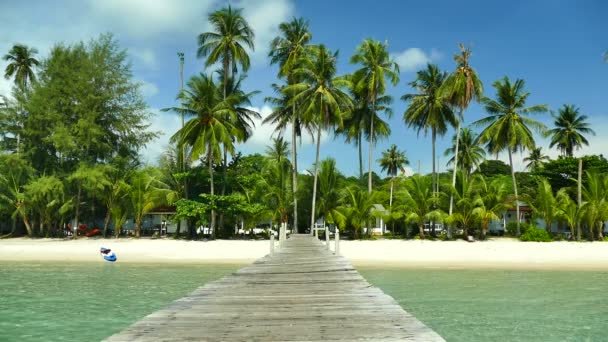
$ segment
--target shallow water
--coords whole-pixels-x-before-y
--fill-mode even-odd
[[[0,341],[98,341],[119,331],[148,314],[185,295],[204,283],[216,279],[240,267],[232,265],[209,265],[129,264],[102,262],[98,263],[84,263],[47,262],[43,263],[21,262],[0,262]]]
[[[398,301],[400,305],[449,341],[607,341],[608,307],[606,292],[608,281],[608,272],[481,270],[431,270],[359,268],[360,273],[371,283],[379,287]]]

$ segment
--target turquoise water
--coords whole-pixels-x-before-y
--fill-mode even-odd
[[[22,262],[12,263],[0,262],[0,341],[98,341],[117,332],[150,313],[183,296],[204,283],[216,279],[239,268],[235,266],[191,265],[173,265],[127,264],[102,262],[98,263],[28,263]]]
[[[481,270],[448,270],[368,269],[358,270],[371,283],[379,287],[398,301],[400,305],[449,341],[608,341],[608,298],[606,294],[608,283],[608,272]]]
[[[372,283],[391,295],[406,309],[449,341],[607,341],[608,300],[605,294],[608,283],[608,272],[517,271],[509,270],[445,270],[377,269],[363,268],[359,271]],[[216,279],[239,268],[238,266],[98,263],[0,263],[0,341],[98,341],[119,331],[148,314],[183,296],[202,284]]]

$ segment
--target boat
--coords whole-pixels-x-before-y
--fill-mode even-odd
[[[111,249],[103,247],[101,247],[100,252],[101,256],[107,261],[114,262],[117,260],[117,257],[115,253],[111,251]]]

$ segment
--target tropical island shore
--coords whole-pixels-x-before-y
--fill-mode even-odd
[[[342,255],[348,258],[355,266],[368,267],[462,268],[566,269],[597,270],[608,270],[608,243],[596,242],[580,242],[523,243],[513,239],[502,238],[488,241],[470,243],[463,241],[378,240],[374,241],[341,241],[340,247]],[[0,262],[13,261],[55,261],[78,262],[101,262],[99,251],[100,247],[110,248],[116,252],[119,262],[140,263],[182,263],[247,264],[269,253],[269,242],[262,240],[237,240],[187,241],[167,239],[98,239],[84,238],[76,240],[12,238],[0,241]]]

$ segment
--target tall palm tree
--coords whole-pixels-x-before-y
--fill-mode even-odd
[[[442,86],[441,92],[445,94],[452,105],[459,109],[458,118],[458,125],[456,129],[456,141],[454,154],[455,158],[452,180],[453,187],[456,182],[456,172],[459,165],[458,161],[459,155],[460,129],[461,125],[464,120],[464,112],[468,107],[472,101],[479,101],[483,96],[483,85],[476,72],[469,64],[469,60],[471,56],[471,50],[466,48],[463,43],[459,44],[460,54],[455,54],[453,58],[457,62],[457,67],[455,71],[449,75]],[[451,215],[453,204],[453,198],[450,198],[449,214]]]
[[[301,66],[294,70],[297,77],[301,77],[302,82],[287,87],[286,91],[296,95],[290,100],[300,105],[299,111],[304,122],[312,122],[316,125],[317,137],[316,155],[314,167],[314,173],[311,222],[311,234],[315,219],[315,212],[316,190],[318,177],[317,173],[319,164],[321,133],[323,129],[343,126],[343,115],[349,112],[353,102],[345,90],[352,84],[346,77],[336,77],[336,68],[338,53],[331,53],[323,44],[312,49],[311,58],[303,60]]]
[[[291,21],[282,23],[278,26],[282,36],[277,37],[272,40],[269,55],[271,59],[271,64],[280,64],[279,76],[287,78],[288,86],[298,82],[294,70],[299,64],[300,60],[307,55],[308,44],[312,36],[309,31],[308,22],[302,18],[295,18]],[[298,173],[297,162],[297,154],[296,137],[301,135],[300,119],[296,115],[296,103],[294,102],[282,111],[280,116],[286,122],[290,122],[292,129],[292,161],[293,165],[292,172],[292,184],[294,195],[297,191],[297,177]],[[298,211],[297,196],[293,196],[293,212],[294,230],[297,231],[298,223],[297,209]]]
[[[583,145],[590,145],[583,134],[590,134],[595,135],[595,132],[589,127],[589,123],[586,121],[588,117],[579,113],[579,109],[573,105],[568,105],[564,104],[562,108],[559,109],[559,115],[554,117],[555,121],[554,122],[555,127],[547,132],[551,135],[551,142],[550,147],[557,146],[563,155],[572,157],[574,149],[578,149]]]
[[[547,105],[537,105],[526,107],[526,101],[530,93],[524,90],[525,81],[518,79],[512,84],[507,76],[492,83],[496,90],[496,100],[485,97],[481,99],[488,116],[473,123],[476,127],[484,127],[479,137],[479,143],[486,143],[490,153],[496,153],[506,150],[508,154],[511,171],[516,205],[517,225],[516,235],[520,236],[520,216],[518,192],[512,158],[512,152],[535,149],[535,141],[531,128],[543,134],[547,130],[543,124],[526,116],[526,114],[542,113],[547,111]]]
[[[432,141],[432,156],[433,160],[432,165],[433,169],[432,184],[433,192],[437,191],[436,159],[435,155],[437,134],[442,136],[446,134],[449,125],[456,126],[458,120],[440,89],[448,74],[440,71],[437,65],[427,64],[427,68],[423,70],[418,71],[416,79],[409,85],[418,90],[418,94],[405,94],[401,98],[409,104],[402,118],[409,127],[415,127],[419,134],[421,130],[426,133],[431,129]]]
[[[405,173],[404,165],[409,165],[409,161],[405,155],[404,151],[399,151],[396,145],[392,144],[390,148],[383,152],[382,153],[382,158],[378,160],[380,164],[382,171],[386,171],[391,178],[391,182],[389,202],[389,208],[393,209],[392,208],[393,190],[393,183],[394,179],[397,175],[399,170]]]
[[[209,66],[221,61],[224,82],[223,94],[225,98],[227,94],[227,83],[232,74],[235,74],[237,70],[237,63],[241,65],[243,71],[247,71],[250,66],[250,61],[246,47],[254,51],[254,40],[255,34],[241,13],[243,9],[234,9],[230,6],[211,13],[208,18],[213,30],[199,34],[197,56],[200,58],[208,57],[204,65]]]
[[[543,154],[542,147],[538,147],[530,150],[528,156],[523,159],[524,162],[527,162],[526,167],[528,169],[531,171],[535,171],[541,169],[543,166],[544,162],[551,160],[547,155]]]
[[[5,78],[9,79],[13,76],[15,84],[24,88],[31,82],[35,81],[34,67],[38,66],[41,63],[34,57],[39,51],[35,48],[31,48],[22,44],[15,44],[7,54],[3,56],[3,60],[9,62],[5,70]]]
[[[363,179],[362,145],[364,138],[369,141],[372,135],[374,139],[374,143],[381,138],[385,138],[391,135],[391,130],[389,124],[378,115],[378,112],[385,112],[388,117],[392,116],[392,109],[389,107],[393,99],[389,96],[383,96],[376,99],[375,106],[375,112],[372,112],[370,104],[366,99],[366,95],[356,91],[355,89],[351,89],[351,95],[353,98],[353,108],[349,116],[345,118],[343,128],[337,130],[335,134],[342,135],[347,143],[353,142],[358,147],[359,169],[359,180]],[[370,130],[373,122],[373,133],[370,137]]]
[[[355,89],[366,94],[366,99],[370,104],[371,113],[369,132],[369,159],[368,182],[368,191],[371,195],[372,189],[372,168],[374,135],[374,117],[376,113],[376,104],[378,97],[383,96],[386,89],[386,79],[387,77],[394,86],[399,82],[399,69],[398,64],[391,59],[385,45],[380,42],[369,39],[365,39],[351,58],[350,62],[353,64],[360,64],[361,68],[354,72],[352,78]]]
[[[291,168],[291,164],[287,156],[290,152],[289,143],[285,141],[282,137],[272,138],[272,145],[268,145],[265,151],[268,157],[272,162],[272,164],[276,165],[279,178],[279,185],[280,193],[281,197],[285,197],[285,184],[284,179],[285,175]]]
[[[447,165],[453,165],[456,160],[458,163],[457,168],[464,170],[467,177],[469,177],[473,169],[479,166],[485,159],[485,150],[477,143],[477,134],[468,128],[461,128],[460,140],[457,134],[453,135],[452,142],[453,145],[444,152],[444,156],[452,156],[448,161]],[[456,144],[459,145],[458,152],[458,156],[454,155],[457,148]]]
[[[201,155],[205,155],[210,176],[210,191],[212,196],[214,193],[213,164],[221,160],[221,148],[222,144],[230,152],[234,152],[233,136],[240,134],[238,128],[229,117],[235,117],[234,108],[230,104],[239,101],[231,96],[223,100],[221,88],[216,84],[211,76],[201,74],[191,78],[187,84],[187,89],[180,93],[179,97],[183,102],[183,108],[168,108],[163,111],[172,110],[178,112],[182,111],[187,115],[192,117],[184,126],[171,137],[171,141],[191,147],[191,160],[197,160]],[[215,230],[215,210],[212,210],[210,228],[213,235]]]

